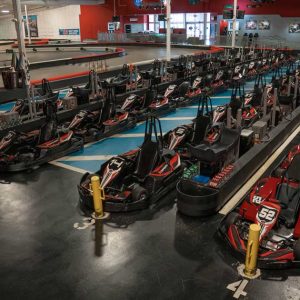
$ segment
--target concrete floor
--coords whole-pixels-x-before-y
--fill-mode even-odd
[[[228,248],[217,234],[218,225],[223,216],[219,214],[205,219],[185,217],[177,212],[174,194],[160,202],[158,206],[139,212],[111,215],[109,219],[92,224],[91,219],[83,215],[78,206],[78,195],[76,186],[83,174],[48,164],[32,172],[25,172],[9,175],[0,174],[0,241],[1,245],[0,258],[0,299],[110,299],[114,300],[149,299],[213,299],[233,299],[234,292],[227,289],[228,284],[241,280],[236,270],[239,263],[232,255]],[[265,300],[300,299],[300,269],[281,271],[263,271],[261,278],[249,282],[245,288],[246,296],[241,296],[241,299]],[[119,142],[114,145],[105,141],[93,145],[85,150],[84,156],[99,154],[116,154],[122,151],[119,147],[134,147],[140,142],[140,138],[131,138],[125,143],[124,137],[116,138]],[[184,124],[183,117],[191,117],[195,112],[195,108],[184,108],[164,122],[164,131],[179,124],[178,117]],[[82,161],[82,169],[93,170],[100,165],[101,161],[92,161],[92,166],[85,157]],[[215,104],[228,98],[228,91],[215,100]],[[65,165],[71,164],[74,156],[60,160]],[[137,127],[133,133],[140,133],[142,128]],[[247,83],[246,90],[250,87],[251,83]],[[76,161],[80,161],[80,154]]]
[[[226,245],[221,241],[216,232],[222,216],[218,215],[204,219],[186,217],[178,213],[173,201],[161,202],[159,207],[125,215],[115,214],[105,221],[90,226],[90,219],[85,220],[78,208],[78,198],[76,186],[80,179],[80,174],[53,166],[47,165],[31,173],[23,173],[2,177],[0,200],[1,225],[0,238],[1,246],[0,265],[0,287],[1,299],[112,299],[116,300],[147,299],[231,299],[234,293],[226,288],[228,284],[241,280],[236,270],[239,261],[235,260]],[[300,270],[264,272],[261,278],[249,282],[245,289],[247,296],[240,299],[262,300],[267,299],[281,300],[285,299],[296,300],[300,299]],[[80,231],[74,227],[87,227]]]

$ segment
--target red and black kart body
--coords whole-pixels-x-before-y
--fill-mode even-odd
[[[221,223],[219,230],[222,236],[237,254],[244,256],[246,252],[249,228],[250,224],[256,223],[261,226],[259,251],[258,258],[258,265],[262,268],[283,268],[295,265],[300,267],[300,159],[300,145],[296,145],[287,156],[273,172],[271,176],[260,180],[252,189],[240,205],[239,205],[225,217]]]
[[[176,105],[176,107],[182,107],[187,106],[199,101],[201,99],[202,95],[202,88],[204,83],[203,78],[204,77],[198,76],[194,80],[192,85],[188,82],[186,81],[177,86],[174,85],[169,87],[169,89],[174,89],[175,91],[173,94],[172,100]]]
[[[104,138],[120,132],[126,130],[133,128],[136,124],[136,118],[130,115],[128,111],[122,110],[117,110],[115,107],[115,95],[114,93],[115,85],[107,82],[103,82],[102,85],[106,90],[106,96],[104,101],[98,103],[100,107],[98,111],[80,111],[73,119],[70,123],[64,124],[68,129],[74,131],[74,135],[81,137],[84,141],[86,143],[100,140]]]
[[[209,86],[212,91],[212,94],[215,94],[220,93],[228,88],[229,84],[228,83],[228,77],[227,70],[219,70],[212,79]]]
[[[43,114],[44,104],[45,102],[49,101],[53,103],[56,103],[56,109],[59,110],[63,109],[62,102],[59,98],[59,92],[53,92],[50,85],[49,81],[43,78],[41,88],[38,92],[38,94],[32,102],[33,107],[31,107],[31,112],[32,114],[36,113],[37,115],[41,115]],[[10,112],[17,112],[22,119],[25,119],[30,116],[30,112],[29,101],[28,99],[20,99],[15,102],[15,103]]]
[[[74,136],[72,131],[61,132],[57,130],[56,108],[56,104],[50,101],[46,101],[44,105],[44,113],[46,116],[46,122],[41,129],[33,132],[25,133],[10,132],[0,140],[0,171],[5,172],[9,172],[20,171],[34,168],[40,165],[68,154],[75,151],[79,150],[83,147],[83,143],[82,139]]]
[[[177,90],[177,86],[175,85],[170,85],[166,90],[164,94],[165,95],[159,95],[155,96],[148,107],[148,113],[149,111],[152,115],[159,116],[170,113],[170,112],[175,111],[176,107],[176,105],[172,100],[173,96],[176,94]]]
[[[257,73],[256,66],[257,68],[257,65],[255,61],[251,61],[248,66],[245,74],[246,79],[250,80],[251,79],[255,77],[256,77]]]
[[[176,149],[180,154],[182,159],[189,167],[185,170],[184,175],[178,182],[177,187],[177,206],[179,211],[184,214],[190,216],[206,216],[215,213],[219,203],[217,186],[223,182],[233,169],[232,163],[238,158],[238,154],[240,133],[240,129],[233,129],[225,128],[223,123],[211,124],[210,116],[201,116],[196,119],[192,132],[187,137],[190,135],[191,139],[184,144],[178,144]],[[188,127],[185,131],[188,132]]]
[[[146,95],[141,96],[134,94],[132,94],[127,97],[122,105],[116,110],[120,113],[128,112],[130,116],[133,116],[137,121],[141,121],[145,119],[146,117],[147,110],[146,99]]]
[[[150,205],[158,201],[170,191],[174,189],[178,178],[181,176],[183,169],[179,154],[172,150],[164,148],[159,120],[153,116],[149,116],[146,122],[145,136],[144,141],[140,148],[112,158],[102,165],[100,169],[96,174],[100,177],[101,185],[104,189],[105,195],[104,210],[111,212],[121,212],[145,209]],[[82,178],[78,187],[81,203],[86,207],[93,209],[93,202],[90,190],[90,180],[93,175],[86,173]],[[155,139],[153,140],[152,133]]]

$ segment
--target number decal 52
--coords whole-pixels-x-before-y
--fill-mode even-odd
[[[267,223],[271,223],[276,219],[277,213],[278,211],[274,208],[273,208],[266,206],[261,206],[261,207],[258,212],[257,216],[258,220],[262,223],[269,224]]]

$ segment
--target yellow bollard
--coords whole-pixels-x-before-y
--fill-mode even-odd
[[[91,179],[91,186],[93,198],[95,215],[97,217],[103,217],[103,205],[102,201],[104,200],[104,192],[100,184],[100,180],[98,176],[93,176]]]
[[[259,237],[261,228],[260,225],[256,224],[251,224],[249,230],[249,234],[247,246],[246,258],[245,265],[244,274],[249,277],[252,277],[256,275],[257,267],[257,261],[259,246]]]

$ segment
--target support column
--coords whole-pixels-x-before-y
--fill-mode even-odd
[[[26,91],[29,107],[30,112],[32,117],[32,106],[31,99],[30,82],[29,63],[27,58],[25,45],[24,38],[23,23],[23,18],[21,10],[21,5],[20,0],[12,0],[14,15],[14,20],[16,29],[18,46],[19,54],[19,63],[20,69],[23,73],[25,83]]]
[[[235,48],[236,44],[236,31],[237,25],[236,27],[237,23],[237,1],[239,0],[234,0],[233,18],[233,24],[232,41],[232,48]]]
[[[204,29],[203,36],[204,42],[207,38],[207,33],[206,35],[207,29],[207,13],[204,13]],[[205,42],[204,43],[205,45]]]
[[[29,22],[27,9],[27,5],[24,5],[25,14],[26,20],[26,26],[28,35],[28,39],[30,45],[31,43],[31,38],[30,31]]]
[[[167,61],[170,61],[171,59],[171,0],[166,0],[166,4],[167,18],[167,22],[166,39],[166,57]]]

